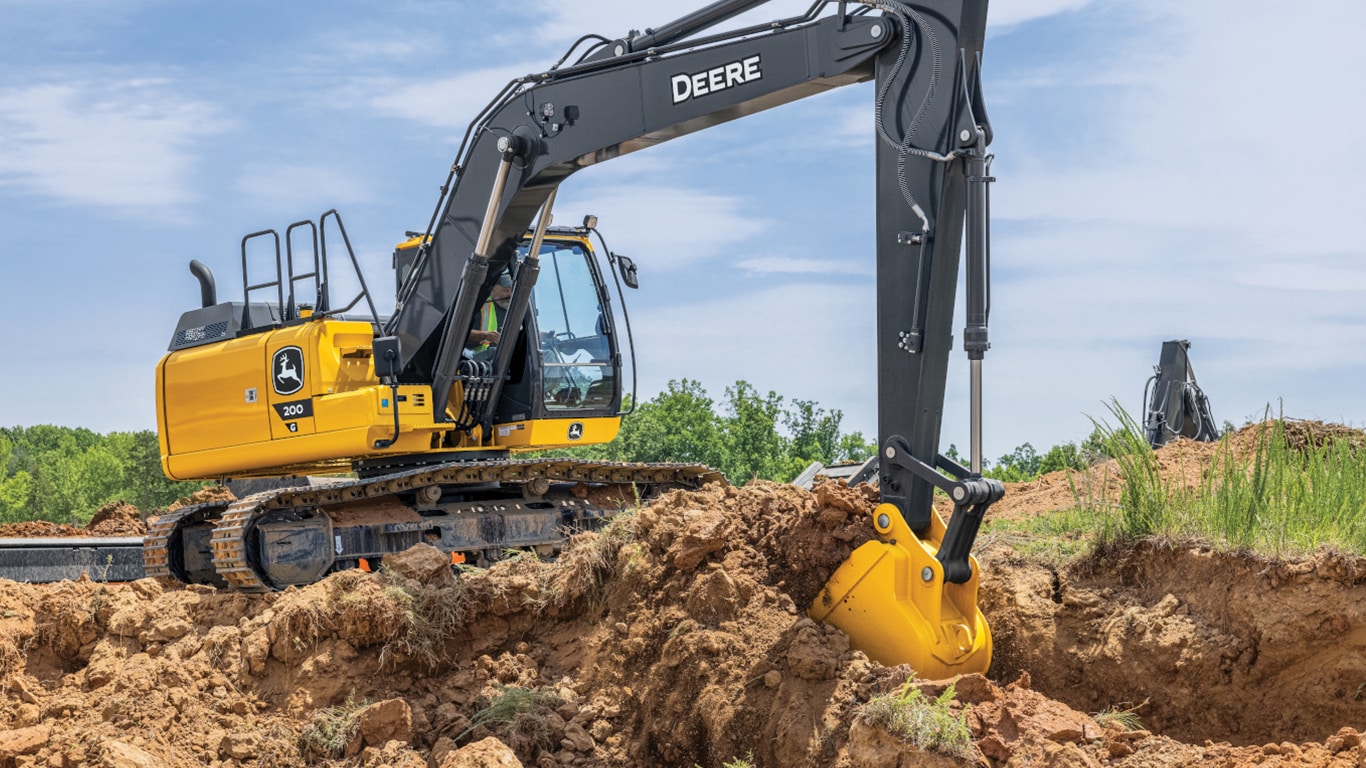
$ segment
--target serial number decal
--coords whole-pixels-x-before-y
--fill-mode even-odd
[[[282,420],[289,421],[313,416],[312,402],[310,398],[305,400],[293,401],[273,404],[273,406]]]
[[[762,79],[761,59],[758,54],[741,60],[727,63],[696,73],[685,73],[674,75],[671,79],[673,104],[679,104],[694,98],[725,90],[741,84]]]

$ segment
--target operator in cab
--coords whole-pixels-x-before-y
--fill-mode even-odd
[[[487,359],[500,339],[500,334],[510,302],[512,287],[511,278],[504,272],[492,288],[488,298],[481,309],[470,332],[465,346],[475,360]]]

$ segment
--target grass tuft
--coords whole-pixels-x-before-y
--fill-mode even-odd
[[[354,691],[343,704],[317,711],[300,734],[300,742],[304,751],[331,757],[340,757],[347,746],[360,731],[360,714],[369,704],[368,700],[354,701]]]
[[[1179,537],[1198,537],[1230,549],[1247,550],[1275,556],[1304,555],[1324,546],[1366,555],[1366,451],[1357,450],[1354,440],[1315,435],[1314,425],[1277,419],[1264,421],[1235,445],[1234,436],[1224,435],[1198,485],[1189,487],[1176,480],[1164,480],[1157,472],[1157,455],[1133,433],[1134,421],[1117,406],[1112,406],[1123,427],[1109,432],[1124,482],[1120,505],[1123,521],[1119,529],[1130,539],[1161,533]]]
[[[382,649],[382,663],[397,657],[412,659],[429,668],[434,668],[445,660],[447,644],[463,626],[469,609],[470,598],[465,584],[461,579],[447,587],[432,587],[419,585],[397,576],[381,566],[381,574],[392,581],[384,587],[383,595],[396,606],[402,631]]]
[[[858,709],[857,716],[864,723],[880,727],[926,751],[932,751],[965,759],[973,758],[975,751],[965,712],[954,713],[951,703],[956,693],[956,686],[952,683],[936,699],[930,699],[909,679],[898,692],[875,697]]]
[[[1112,723],[1117,725],[1126,731],[1134,731],[1145,730],[1137,711],[1147,704],[1146,699],[1142,704],[1126,709],[1119,709],[1112,706],[1092,716],[1095,721],[1102,726]]]
[[[484,727],[497,734],[515,734],[525,741],[548,747],[552,731],[547,715],[549,710],[560,703],[559,698],[547,691],[499,685],[499,693],[471,718],[471,725],[453,739],[458,743],[479,728]]]

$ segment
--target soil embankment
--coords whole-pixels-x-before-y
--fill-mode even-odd
[[[446,560],[433,550],[411,549],[379,573],[346,572],[306,588],[265,595],[244,595],[148,580],[127,584],[72,582],[43,586],[0,582],[0,766],[494,766],[718,766],[744,756],[760,766],[1032,765],[1152,767],[1174,765],[1359,766],[1366,760],[1356,729],[1365,721],[1366,563],[1328,554],[1299,562],[1275,562],[1147,541],[1056,568],[1028,561],[1002,544],[985,548],[981,602],[993,627],[997,654],[990,675],[959,679],[954,704],[972,729],[976,757],[967,762],[926,754],[861,721],[859,708],[874,696],[899,690],[911,673],[871,663],[837,630],[810,622],[801,613],[833,570],[867,535],[872,492],[828,483],[810,492],[766,482],[670,495],[597,533],[581,534],[555,563],[524,558],[453,578]],[[1099,711],[1132,707],[1149,730],[1129,731]],[[919,681],[924,692],[937,696],[945,682]]]

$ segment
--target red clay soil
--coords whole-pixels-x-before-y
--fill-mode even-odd
[[[452,577],[446,558],[430,548],[413,548],[377,573],[345,572],[303,589],[251,596],[153,580],[122,584],[75,582],[41,586],[0,582],[0,768],[8,766],[545,766],[720,766],[746,756],[754,766],[1173,766],[1362,766],[1366,758],[1360,739],[1366,684],[1366,565],[1355,559],[1324,556],[1300,563],[1271,562],[1143,543],[1055,570],[1027,561],[1000,544],[983,551],[982,604],[993,627],[997,653],[990,675],[959,678],[953,705],[971,728],[975,753],[965,760],[919,750],[862,718],[861,709],[872,697],[901,689],[911,672],[872,663],[836,629],[815,624],[801,613],[832,571],[867,535],[872,493],[828,483],[812,492],[758,481],[746,487],[671,493],[598,533],[580,534],[554,563],[525,558]],[[1086,713],[1134,706],[1148,731],[1127,731],[1111,719]],[[948,682],[914,681],[932,697]]]

